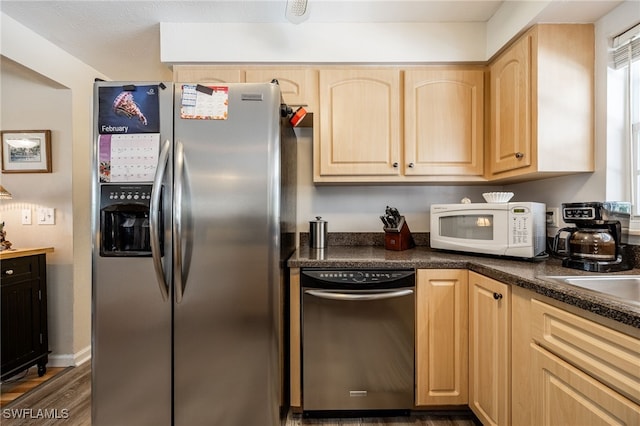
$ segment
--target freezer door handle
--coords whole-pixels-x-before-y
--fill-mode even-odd
[[[160,232],[162,232],[159,221],[161,208],[160,204],[162,191],[162,185],[169,157],[171,142],[167,139],[162,146],[152,188],[149,217],[150,238],[152,257],[157,280],[162,297],[165,302],[168,299],[169,285],[165,277],[165,273],[163,269],[160,242]]]
[[[397,290],[387,291],[382,290],[375,293],[362,292],[346,293],[327,290],[304,290],[304,293],[320,298],[333,300],[352,301],[362,301],[375,300],[388,299],[407,296],[413,294],[413,289],[401,289]]]
[[[181,303],[184,294],[182,251],[182,208],[184,172],[184,148],[182,142],[177,142],[176,145],[174,171],[174,210],[173,233],[173,241],[174,277],[176,303]]]

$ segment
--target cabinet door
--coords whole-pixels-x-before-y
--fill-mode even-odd
[[[594,88],[595,38],[593,24],[543,24],[535,27],[532,33],[534,66],[531,71],[531,79],[535,82],[532,93],[534,97],[533,126],[535,138],[533,142],[536,155],[537,170],[541,172],[556,171],[575,172],[594,171]],[[565,153],[571,153],[571,158],[568,162]]]
[[[640,339],[618,331],[539,300],[533,299],[531,303],[531,322],[530,329],[535,343],[589,374],[591,376],[634,401],[640,404]]]
[[[223,68],[215,66],[196,66],[190,65],[181,66],[177,65],[174,66],[173,79],[175,82],[190,83],[233,83],[244,82],[244,71],[238,68]]]
[[[246,82],[268,82],[277,79],[281,89],[283,100],[295,110],[297,106],[305,105],[308,112],[316,111],[317,105],[317,71],[309,69],[269,68],[254,68],[245,70],[245,76]]]
[[[531,165],[532,160],[531,104],[532,106],[531,66],[532,39],[530,35],[526,35],[501,55],[490,67],[491,93],[490,157],[489,166],[492,174],[513,170]]]
[[[289,295],[289,378],[289,387],[290,399],[289,404],[293,412],[300,412],[302,409],[302,397],[301,393],[302,383],[302,368],[301,353],[302,347],[301,324],[301,297],[300,274],[300,268],[290,268]]]
[[[469,272],[470,302],[470,407],[484,426],[495,425],[505,425],[510,423],[510,286],[473,272]]]
[[[3,368],[5,361],[9,361],[16,366],[30,359],[39,354],[42,337],[40,333],[39,286],[37,280],[22,281],[2,288],[2,354]]]
[[[438,405],[467,405],[468,399],[468,270],[453,270],[422,269],[417,271],[416,306],[416,381],[415,406]]]
[[[622,425],[640,425],[640,406],[627,399],[549,352],[533,344],[531,348],[532,353],[533,395],[534,404],[532,424],[543,426]]]
[[[484,69],[449,69],[435,68],[428,70],[407,70],[404,77],[405,107],[404,129],[405,133],[405,166],[404,173],[409,176],[417,175],[457,175],[480,176],[484,171]]]
[[[314,155],[320,176],[399,176],[401,171],[400,142],[401,131],[400,126],[401,109],[400,104],[400,71],[396,69],[368,69],[354,70],[334,69],[326,70],[319,70],[320,128],[320,140],[314,143]]]
[[[44,255],[40,255],[13,259],[2,262],[1,303],[0,309],[1,315],[1,357],[2,363],[1,372],[3,376],[10,372],[17,372],[34,364],[40,359],[46,356],[48,352],[46,294],[46,284],[44,260]]]

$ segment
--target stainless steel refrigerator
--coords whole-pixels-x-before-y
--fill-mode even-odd
[[[287,276],[284,263],[295,247],[295,208],[296,142],[277,83],[208,85],[168,83],[96,82],[94,89],[94,139],[92,185],[92,422],[94,426],[131,425],[225,425],[277,425],[283,414],[283,305]]]

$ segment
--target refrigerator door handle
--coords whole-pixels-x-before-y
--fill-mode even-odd
[[[152,256],[156,277],[163,300],[164,301],[168,300],[169,284],[165,278],[165,274],[163,269],[160,242],[160,227],[159,219],[160,215],[160,205],[162,190],[162,182],[165,174],[168,161],[171,142],[167,139],[162,145],[158,163],[158,167],[155,174],[152,188],[149,215],[150,239]]]
[[[184,289],[182,265],[182,211],[184,160],[184,148],[182,142],[177,142],[176,146],[174,170],[174,206],[173,237],[174,281],[176,292],[176,303],[181,303],[183,297]]]

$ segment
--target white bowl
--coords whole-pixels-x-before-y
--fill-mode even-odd
[[[514,196],[514,192],[490,192],[482,194],[487,203],[506,203]]]

